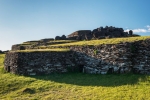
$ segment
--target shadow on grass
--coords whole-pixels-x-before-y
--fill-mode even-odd
[[[60,83],[70,84],[82,86],[101,86],[112,87],[126,85],[131,85],[138,84],[139,80],[141,81],[145,81],[147,79],[147,75],[130,74],[112,74],[102,75],[94,74],[90,75],[92,74],[75,73],[66,73],[64,74],[54,74],[48,75],[36,76],[32,76],[32,78],[34,78],[46,81],[52,81]]]

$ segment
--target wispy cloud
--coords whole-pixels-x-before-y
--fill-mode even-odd
[[[129,32],[129,30],[131,30],[135,33],[143,33],[150,32],[150,25],[147,25],[145,29],[144,28],[132,29],[126,29],[125,32]]]
[[[144,33],[149,31],[145,29],[144,29],[133,29],[133,32],[136,33]]]
[[[150,32],[150,25],[145,26],[147,27]]]

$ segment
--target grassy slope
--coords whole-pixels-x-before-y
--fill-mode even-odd
[[[137,41],[141,40],[150,39],[150,36],[143,36],[139,37],[133,37],[119,38],[104,39],[97,40],[83,41],[76,42],[70,43],[61,44],[51,45],[52,46],[64,46],[79,45],[93,45],[108,44],[116,44],[122,42],[130,42]]]
[[[61,46],[62,47],[68,46],[79,45],[79,46],[92,45],[108,44],[116,44],[122,42],[130,42],[137,41],[141,40],[150,39],[150,36],[142,36],[140,37],[133,37],[119,38],[103,39],[97,40],[83,41],[67,40],[58,40],[50,41],[46,43],[48,45],[44,46],[46,45],[42,45],[35,47],[35,50],[27,50],[27,52],[29,51],[33,52],[31,51],[67,51],[64,49],[58,50],[61,48],[56,48]],[[25,46],[29,46],[33,45],[37,43],[38,42],[35,41],[31,42],[25,42],[19,45]],[[25,50],[24,52],[26,52]]]
[[[19,76],[12,74],[3,72],[3,63],[4,55],[0,55],[0,100],[30,100],[54,100],[68,100],[83,100],[87,99],[100,100],[149,100],[150,94],[150,76],[144,75],[125,74],[121,75],[94,75],[78,73],[57,74],[55,74],[44,76],[35,76],[31,77]]]

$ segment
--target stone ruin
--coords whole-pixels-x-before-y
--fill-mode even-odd
[[[84,40],[99,39],[112,38],[123,37],[138,36],[140,35],[134,35],[132,30],[129,31],[129,34],[128,32],[124,32],[123,28],[118,28],[110,26],[111,27],[105,26],[107,27],[102,28],[104,27],[99,27],[99,28],[92,30],[94,31],[88,30],[81,30],[71,33],[73,34],[68,35],[67,39],[64,35],[65,38],[63,38],[63,36],[59,37],[61,36],[57,36],[56,35],[55,40]]]
[[[46,39],[42,39],[39,41],[44,42],[54,41],[54,39],[52,38],[44,38]]]
[[[68,39],[71,40],[88,40],[92,39],[92,37],[91,30],[79,30],[81,31],[77,31],[69,35],[68,34]]]
[[[144,74],[150,74],[150,39],[132,42],[128,42],[116,44],[108,44],[106,45],[104,44],[96,46],[90,46],[86,45],[78,46],[66,46],[65,48],[70,49],[70,51],[46,51],[24,52],[18,52],[15,50],[37,49],[38,49],[38,46],[42,46],[51,45],[55,44],[55,42],[53,38],[45,38],[47,39],[42,39],[39,41],[26,41],[29,42],[35,42],[35,44],[33,45],[26,46],[18,44],[19,45],[13,45],[12,47],[12,51],[14,52],[7,52],[5,58],[4,65],[4,69],[8,72],[21,75],[37,75],[46,74],[57,73],[74,72],[76,71],[86,73],[97,74],[118,73],[131,73],[129,72]],[[82,30],[74,32],[67,37],[64,35],[55,37],[55,40],[85,40],[98,39],[111,38],[124,37],[137,36],[139,35],[134,35],[132,30],[129,31],[129,33],[124,31],[122,28],[117,28],[110,26],[111,27],[106,26],[105,28],[101,27],[93,30],[94,31],[88,30]],[[61,46],[60,46],[56,48],[64,48]]]
[[[133,42],[128,42],[116,44],[108,44],[106,45],[104,44],[96,46],[87,46],[89,45],[81,46],[68,46],[67,48],[71,49],[69,50],[71,51],[65,51],[61,52],[55,51],[47,51],[42,52],[38,51],[34,52],[10,52],[6,53],[4,64],[4,69],[8,72],[21,75],[38,75],[45,74],[58,73],[73,72],[77,71],[85,73],[96,74],[118,73],[131,73],[129,72],[135,73],[146,74],[150,74],[150,39],[146,39],[146,40],[137,41]]]
[[[64,35],[60,36],[56,36],[55,39],[56,40],[67,40],[66,36]]]
[[[106,26],[105,28],[101,27],[93,30],[92,33],[93,37],[95,38],[108,37],[112,38],[115,37],[127,37],[128,36],[128,32],[124,32],[123,28],[117,28],[110,26],[111,27]],[[131,31],[132,31],[132,30],[131,29]]]
[[[99,28],[92,30],[94,31],[88,30],[81,30],[74,32],[67,36],[64,35],[60,36],[56,36],[54,40],[54,38],[48,38],[42,39],[38,41],[26,41],[29,42],[35,42],[34,44],[30,45],[25,45],[21,44],[23,45],[17,44],[13,45],[11,50],[19,50],[34,49],[39,49],[36,47],[51,45],[59,44],[58,43],[54,41],[57,40],[73,40],[78,41],[85,40],[100,39],[112,38],[123,37],[127,37],[140,36],[138,35],[133,34],[133,32],[131,29],[128,34],[128,32],[124,32],[123,28],[118,28],[110,26],[111,27],[105,26],[107,27],[102,28],[104,27],[99,27]]]

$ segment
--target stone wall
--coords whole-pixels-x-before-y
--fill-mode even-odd
[[[12,45],[11,50],[15,51],[16,50],[25,50],[25,47],[23,46],[18,45],[20,44],[15,44],[17,45]]]
[[[16,74],[27,75],[47,74],[58,72],[59,73],[67,72],[69,68],[67,67],[71,67],[73,71],[73,68],[75,65],[74,61],[73,52],[69,51],[70,52],[27,52],[29,53],[21,52],[11,52],[7,53],[5,59],[4,63],[5,67],[4,67],[6,71],[11,72]]]
[[[60,73],[72,71],[77,71],[81,72],[97,74],[116,73],[126,73],[131,72],[145,74],[150,74],[150,40],[143,40],[145,41],[141,41],[130,43],[110,44],[109,45],[89,46],[72,46],[68,47],[72,51],[64,52],[34,52],[26,53],[24,52],[20,53],[14,52],[8,52],[6,55],[4,63],[5,67],[3,68],[9,72],[10,72],[18,74],[27,75],[48,74],[57,72]]]
[[[84,71],[87,73],[96,73],[100,74],[113,73],[126,73],[130,72],[144,74],[150,74],[150,39],[145,39],[147,40],[132,42],[134,43],[125,43],[106,45],[93,46],[75,47],[71,47],[72,50],[80,53],[79,55],[85,54],[87,56],[84,56],[84,61],[87,63],[84,63]]]
[[[146,39],[148,40],[140,41],[139,41],[135,43],[133,43],[132,52],[133,50],[133,58],[132,56],[133,68],[135,70],[132,70],[136,73],[146,74],[150,74],[150,39]]]
[[[71,51],[72,50],[79,53],[79,57],[80,55],[84,60],[85,61],[84,66],[84,72],[89,73],[96,73],[100,74],[113,73],[126,73],[131,71],[132,62],[131,61],[131,55],[132,55],[130,47],[132,45],[128,43],[123,43],[125,44],[111,45],[105,45],[93,46],[75,47],[71,47]]]

